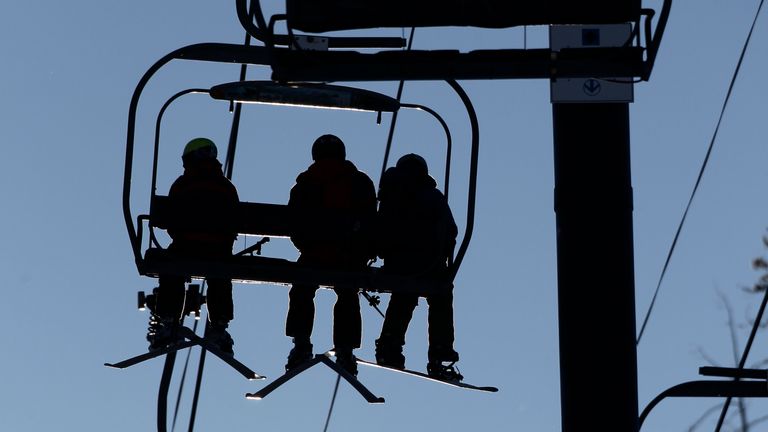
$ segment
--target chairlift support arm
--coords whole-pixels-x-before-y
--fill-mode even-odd
[[[676,385],[666,390],[657,396],[648,404],[639,417],[638,426],[638,430],[640,430],[645,420],[652,410],[664,399],[670,397],[737,397],[741,398],[752,397],[768,397],[768,384],[765,380],[761,381],[727,381],[702,380],[698,381],[692,381]]]
[[[468,95],[458,83],[454,80],[447,80],[447,82],[459,96],[465,106],[470,121],[472,141],[471,145],[470,166],[466,223],[464,236],[457,253],[451,265],[448,278],[452,281],[455,277],[466,253],[473,233],[477,183],[477,177],[479,154],[479,124],[475,109]]]

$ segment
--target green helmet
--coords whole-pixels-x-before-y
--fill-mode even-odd
[[[217,156],[217,148],[214,142],[207,138],[195,138],[187,143],[184,149],[182,157],[184,159],[215,159]]]

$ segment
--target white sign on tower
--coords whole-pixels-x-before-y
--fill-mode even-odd
[[[556,78],[551,81],[551,103],[609,103],[634,102],[634,96],[632,78]],[[631,26],[628,22],[624,24],[592,25],[556,25],[550,26],[550,49],[557,52],[564,48],[620,47],[631,42]]]

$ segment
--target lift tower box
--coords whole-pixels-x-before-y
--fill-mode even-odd
[[[385,27],[471,26],[475,27],[502,28],[527,25],[568,24],[598,24],[631,22],[640,19],[641,0],[436,0],[285,0],[289,25],[295,29],[310,32],[318,32]]]
[[[633,84],[633,77],[595,78],[560,78],[554,77],[551,82],[551,103],[628,103],[634,101]],[[550,27],[550,48],[554,53],[566,48],[584,48],[617,47],[629,46],[632,42],[632,31],[630,23],[621,24],[589,25],[555,25]]]

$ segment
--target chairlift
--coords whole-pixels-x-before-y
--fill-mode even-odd
[[[400,109],[414,109],[426,112],[438,120],[445,132],[447,141],[445,176],[445,186],[449,185],[450,161],[452,142],[449,128],[443,119],[433,110],[423,105],[402,103],[390,97],[367,90],[347,87],[310,83],[283,85],[267,81],[245,81],[218,85],[208,89],[188,89],[175,94],[162,107],[156,121],[152,174],[150,213],[139,215],[134,229],[130,203],[130,186],[132,174],[132,160],[127,158],[124,188],[124,211],[132,244],[138,270],[141,275],[156,277],[162,274],[185,276],[192,279],[223,278],[246,283],[297,284],[310,284],[331,287],[339,285],[356,286],[364,290],[382,293],[405,292],[426,295],[452,282],[467,250],[472,233],[479,144],[477,119],[469,99],[456,83],[450,83],[462,98],[470,117],[472,128],[472,151],[470,161],[470,185],[467,214],[467,225],[462,243],[445,279],[435,279],[434,276],[393,274],[380,267],[369,267],[362,271],[343,271],[311,267],[290,260],[261,256],[261,245],[271,237],[291,237],[292,217],[287,205],[249,202],[241,202],[237,208],[236,227],[240,234],[263,237],[262,241],[251,247],[236,253],[230,258],[218,260],[191,259],[175,257],[159,244],[154,230],[168,227],[168,197],[157,193],[159,134],[163,114],[172,102],[187,94],[207,94],[213,99],[231,102],[369,111],[376,112],[394,112]],[[127,155],[133,155],[133,131],[129,131]],[[146,231],[148,239],[146,252],[140,255]],[[130,115],[136,116],[133,108]]]
[[[616,3],[609,0],[587,0],[578,3],[556,0],[527,4],[488,0],[472,6],[502,7],[504,14],[464,13],[457,1],[426,0],[417,5],[396,0],[383,7],[346,0],[287,0],[287,13],[265,19],[258,0],[240,0],[236,0],[237,17],[248,34],[263,42],[263,46],[205,43],[186,46],[171,52],[153,64],[136,85],[129,108],[123,192],[123,213],[136,264],[140,275],[178,274],[194,278],[219,277],[237,281],[282,284],[352,285],[373,292],[414,292],[423,295],[453,280],[466,253],[473,229],[479,142],[477,117],[470,99],[455,80],[464,79],[642,78],[649,79],[671,8],[671,0],[665,0],[655,29],[651,31],[654,10],[640,8],[640,0]],[[376,93],[318,83],[342,81],[393,81],[398,80],[445,80],[462,100],[470,120],[472,135],[465,233],[447,278],[441,281],[389,274],[377,267],[363,272],[339,272],[301,266],[289,260],[259,256],[260,248],[269,238],[290,236],[290,215],[285,205],[241,202],[238,211],[237,230],[244,234],[263,236],[263,240],[223,261],[180,260],[168,255],[153,232],[167,225],[167,197],[156,194],[160,121],[171,102],[186,94],[201,93],[221,100],[385,112],[395,112],[401,109],[421,109],[437,118],[448,136],[445,186],[448,190],[451,142],[447,125],[434,111],[422,106],[406,104]],[[322,32],[336,30],[390,26],[481,26],[494,28],[521,25],[566,23],[616,23],[634,22],[633,38],[624,46],[611,48],[517,49],[480,50],[464,53],[453,50],[401,50],[406,44],[404,38],[321,37],[322,43],[307,49],[302,40],[314,39],[314,35],[295,35],[294,30]],[[157,71],[175,59],[272,67],[272,83],[237,82],[206,89],[190,89],[175,94],[162,108],[156,124],[150,211],[135,218],[131,210],[131,186],[137,109],[143,90]],[[167,353],[159,399],[158,430],[165,430],[165,402],[176,350],[193,345],[207,346],[205,339],[185,330],[185,342],[164,351],[139,356],[110,366],[124,367]],[[250,379],[264,378],[237,363],[227,362]],[[275,23],[284,19],[287,23],[287,35],[274,34]],[[383,49],[379,52],[333,51],[338,48]],[[350,6],[369,8],[362,14],[349,11]],[[147,251],[142,254],[146,226]],[[334,364],[319,357],[315,363]],[[407,14],[392,13],[399,10],[409,10]],[[372,393],[365,398],[374,403]]]

